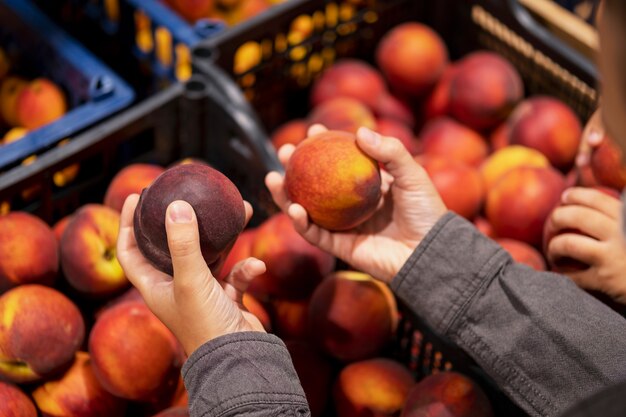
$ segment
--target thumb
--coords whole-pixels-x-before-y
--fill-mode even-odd
[[[416,180],[427,174],[415,161],[413,157],[405,147],[398,139],[391,137],[385,137],[367,128],[361,127],[357,133],[357,143],[362,150],[368,155],[377,161],[383,164],[388,172],[394,179],[394,183],[402,188],[408,188],[416,184]]]
[[[183,285],[189,284],[195,282],[199,279],[205,280],[210,273],[209,269],[202,255],[200,243],[197,218],[193,209],[189,203],[179,200],[171,203],[168,207],[166,214],[166,228],[169,248],[172,262],[175,281]]]

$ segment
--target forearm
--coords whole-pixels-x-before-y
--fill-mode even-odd
[[[433,328],[466,350],[525,411],[534,416],[557,416],[567,408],[610,384],[626,379],[626,321],[603,304],[579,289],[567,278],[549,273],[540,273],[513,262],[509,255],[494,242],[480,234],[471,224],[456,216],[448,214],[437,225],[416,250],[392,283],[392,287],[398,296]]]
[[[191,417],[227,417],[231,416],[272,417],[279,416],[292,417],[309,417],[310,413],[305,396],[287,350],[283,343],[276,336],[252,332],[224,336],[207,343],[192,354],[183,368],[183,374],[185,385],[189,393],[189,408]]]

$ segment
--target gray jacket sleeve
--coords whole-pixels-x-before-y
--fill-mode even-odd
[[[281,340],[275,336],[257,332],[245,332],[224,336],[208,342],[192,353],[182,369],[185,386],[189,394],[189,409],[191,417],[225,417],[236,416],[259,417],[309,417],[310,413],[305,395],[293,366],[289,353]]]
[[[416,250],[392,282],[392,287],[397,296],[437,332],[445,336],[465,350],[497,383],[517,403],[531,416],[558,416],[575,404],[603,389],[626,379],[626,320],[600,302],[580,289],[566,277],[550,273],[540,273],[514,262],[500,246],[477,231],[472,224],[450,213],[443,217]]]

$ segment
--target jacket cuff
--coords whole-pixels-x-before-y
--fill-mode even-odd
[[[217,338],[204,344],[194,352],[183,366],[182,373],[185,385],[189,394],[189,407],[190,415],[199,415],[193,410],[202,410],[202,416],[212,416],[229,415],[234,410],[256,404],[275,404],[295,406],[302,405],[303,409],[308,409],[307,401],[287,349],[283,342],[276,336],[259,332],[240,332]]]
[[[392,290],[404,303],[434,330],[444,336],[448,334],[458,318],[471,303],[475,295],[493,279],[502,268],[512,261],[511,256],[495,242],[482,234],[470,223],[456,214],[450,212],[442,217],[419,245],[391,283]]]

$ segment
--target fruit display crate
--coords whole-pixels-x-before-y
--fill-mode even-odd
[[[0,171],[21,163],[24,158],[44,152],[61,141],[102,120],[131,103],[134,97],[134,92],[122,79],[70,37],[58,28],[28,0],[7,0],[0,3],[0,45],[4,48],[11,63],[11,70],[21,75],[36,77],[46,77],[61,87],[66,96],[69,110],[65,115],[57,120],[27,134],[21,139],[0,147]]]
[[[420,21],[434,28],[445,40],[452,58],[458,58],[477,50],[492,50],[505,57],[517,68],[523,79],[527,95],[544,94],[559,98],[571,106],[582,120],[587,120],[597,106],[597,70],[589,60],[557,38],[533,18],[529,12],[515,0],[437,1],[413,1],[403,0],[350,2],[319,0],[294,0],[279,13],[269,13],[255,27],[239,27],[206,41],[193,51],[194,69],[210,78],[233,103],[249,102],[262,120],[263,126],[270,131],[290,120],[304,117],[308,113],[310,85],[318,76],[340,58],[358,58],[373,63],[377,43],[390,28],[408,21]],[[488,392],[497,415],[515,416],[525,414],[509,401],[466,354],[428,329],[418,318],[405,309],[396,344],[396,355],[419,376],[450,369],[460,370],[474,377]]]

